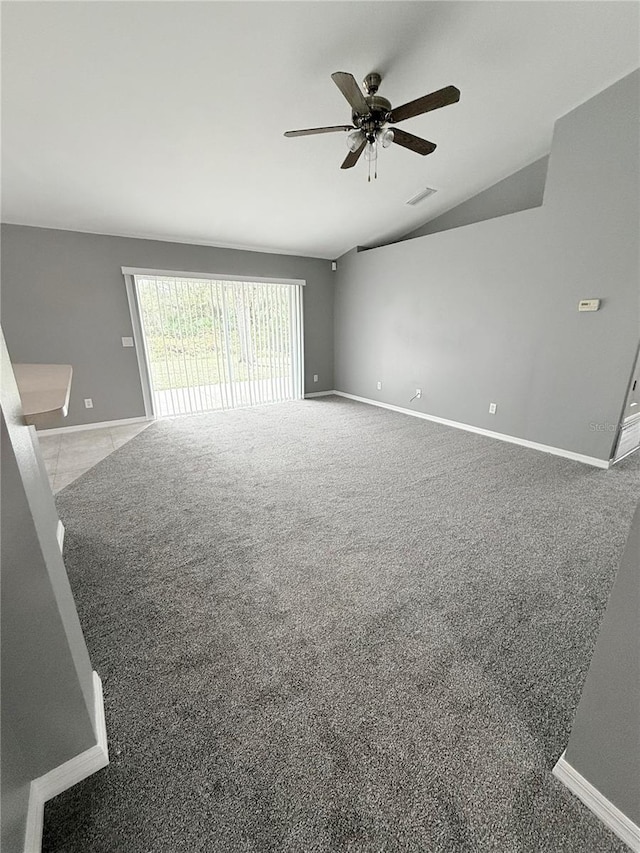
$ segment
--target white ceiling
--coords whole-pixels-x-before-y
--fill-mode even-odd
[[[354,247],[400,236],[549,152],[554,120],[639,66],[638,4],[634,2],[469,2],[43,2],[3,3],[3,125],[3,222],[238,247],[333,258]],[[402,128],[438,143],[436,152],[424,158],[395,145],[379,154],[379,179],[368,184],[365,158],[350,172],[338,168],[347,153],[344,133],[285,139],[285,130],[350,122],[350,108],[329,76],[335,70],[351,71],[359,81],[372,69],[384,75],[380,90],[395,106],[452,83],[462,91],[460,103],[404,122]],[[439,191],[416,209],[404,202],[427,185]]]

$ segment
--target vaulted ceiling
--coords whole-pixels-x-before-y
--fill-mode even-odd
[[[7,222],[129,236],[145,237],[335,258],[354,246],[397,238],[549,152],[554,121],[639,65],[638,4],[633,2],[472,2],[4,2],[2,12],[2,219]],[[353,72],[359,82],[370,70],[382,73],[380,92],[395,106],[452,83],[462,91],[460,103],[406,121],[401,127],[438,144],[435,152],[424,158],[394,144],[379,154],[377,180],[368,183],[364,158],[350,171],[339,169],[347,151],[344,133],[286,139],[284,130],[350,122],[350,108],[329,76],[336,70]],[[427,185],[438,191],[415,209],[405,202]]]

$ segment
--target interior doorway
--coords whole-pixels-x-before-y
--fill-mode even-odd
[[[640,345],[639,345],[629,386],[614,448],[613,461],[617,462],[640,449]]]
[[[303,398],[302,343],[302,283],[267,280],[240,280],[218,277],[157,274],[131,271],[127,277],[130,302],[135,309],[137,332],[144,358],[141,370],[148,414],[163,417],[250,406]]]

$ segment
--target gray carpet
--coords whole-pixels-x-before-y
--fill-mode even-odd
[[[343,399],[323,399],[158,422],[61,492],[57,504],[67,531],[65,558],[94,667],[103,678],[111,765],[49,803],[46,809],[44,850],[60,853],[267,853],[439,851],[621,851],[627,849],[550,775],[565,744],[640,487],[640,458],[631,458],[609,472]]]

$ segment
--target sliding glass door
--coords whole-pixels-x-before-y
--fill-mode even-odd
[[[301,284],[137,274],[133,277],[154,415],[161,417],[256,405],[302,398],[302,359]]]

